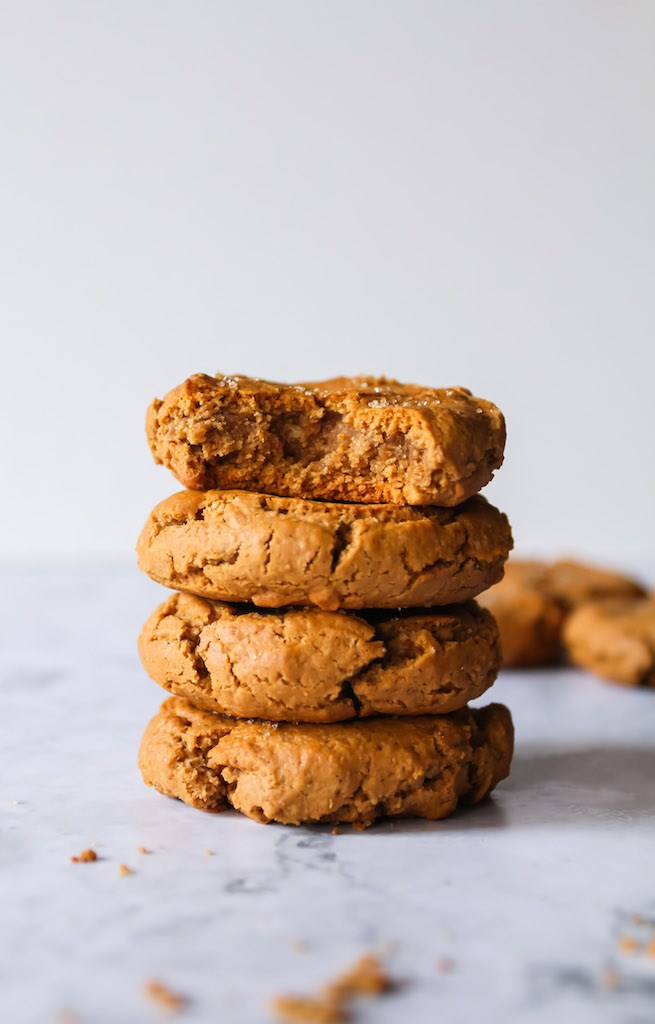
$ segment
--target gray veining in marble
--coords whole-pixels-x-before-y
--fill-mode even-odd
[[[88,568],[73,571],[7,570],[2,595],[0,854],[1,921],[0,1019],[17,1024],[53,1023],[62,1009],[73,1010],[81,1024],[133,1024],[159,1020],[158,1011],[141,995],[143,981],[156,977],[192,999],[182,1021],[267,1024],[267,997],[281,991],[309,991],[364,951],[393,942],[389,968],[404,983],[394,995],[356,1008],[361,1024],[415,1021],[611,1024],[651,1024],[655,1019],[655,958],[620,950],[620,938],[633,937],[640,948],[655,934],[655,692],[627,691],[573,671],[503,674],[491,694],[513,709],[518,742],[512,775],[490,802],[440,823],[407,821],[379,824],[364,833],[262,826],[232,813],[208,816],[145,789],[134,764],[140,733],[164,695],[141,671],[134,644],[141,623],[164,593],[133,570]],[[71,865],[70,856],[94,843],[101,858],[96,864]],[[452,971],[439,973],[437,958],[452,960]],[[117,876],[122,861],[135,871],[129,878]]]

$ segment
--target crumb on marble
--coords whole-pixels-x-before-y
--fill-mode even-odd
[[[336,825],[332,830],[331,834],[334,835],[338,835],[341,833]]]
[[[601,987],[609,991],[613,991],[617,989],[619,984],[619,972],[614,968],[606,968],[601,972],[599,980]]]
[[[287,997],[281,996],[274,999],[272,1005],[273,1012],[281,1024],[341,1024],[347,1020],[343,1010],[330,1006],[319,999],[308,997]]]
[[[440,973],[451,973],[454,968],[454,962],[451,957],[441,956],[436,959],[436,970]]]
[[[650,958],[655,959],[655,937],[650,940],[646,949],[646,955]]]
[[[293,952],[298,953],[304,953],[307,949],[307,945],[305,941],[301,939],[297,939],[292,942],[292,948]]]
[[[139,846],[137,852],[141,855],[146,855],[151,853],[150,849],[149,851],[145,846]]]
[[[152,1002],[158,1006],[160,1010],[168,1014],[174,1014],[187,1007],[188,1001],[185,997],[175,993],[162,983],[156,980],[151,980],[144,983],[143,988],[144,995]]]
[[[96,852],[91,848],[83,850],[78,856],[71,856],[71,862],[76,863],[85,863],[97,861],[98,857]]]
[[[623,936],[619,939],[618,946],[619,950],[623,953],[630,954],[634,953],[637,949],[638,944],[635,938],[630,936]]]
[[[636,925],[642,925],[646,923],[645,918],[641,914],[637,913],[632,913],[632,922]]]
[[[125,877],[133,874],[133,871],[126,864],[122,863],[118,865],[118,876]]]
[[[213,856],[213,851],[209,849],[205,849],[203,853],[207,856]]]
[[[392,989],[392,980],[383,968],[378,957],[372,954],[366,954],[333,981],[325,984],[314,997],[279,996],[272,1002],[272,1009],[281,1024],[341,1024],[349,1019],[350,1005],[354,999],[364,996],[374,998]]]

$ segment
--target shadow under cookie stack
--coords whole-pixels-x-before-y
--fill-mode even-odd
[[[261,822],[350,824],[363,828],[380,816],[445,817],[461,803],[477,803],[508,775],[513,747],[512,719],[505,706],[467,707],[494,683],[501,659],[496,621],[471,599],[500,580],[512,542],[508,519],[478,494],[502,462],[506,428],[498,408],[460,388],[437,390],[372,378],[342,378],[308,385],[283,385],[241,377],[196,375],[150,406],[147,419],[148,440],[156,462],[167,466],[186,488],[155,507],[138,540],[139,568],[174,592],[147,620],[138,643],[147,673],[171,694],[144,733],[138,760],[145,783],[194,807],[215,812],[232,807]]]

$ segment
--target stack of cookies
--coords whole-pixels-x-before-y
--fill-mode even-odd
[[[138,762],[146,783],[197,808],[216,812],[230,806],[263,823],[347,822],[364,827],[381,815],[412,815],[435,819],[451,813],[459,802],[476,803],[508,774],[513,744],[511,715],[504,706],[466,707],[495,681],[501,658],[496,621],[471,599],[500,580],[512,542],[508,519],[477,493],[503,461],[504,419],[496,407],[460,388],[436,390],[372,378],[340,378],[315,384],[283,385],[241,377],[212,377],[198,373],[149,407],[146,432],[156,462],[166,465],[186,488],[155,507],[138,540],[139,567],[174,592],[147,620],[138,643],[145,671],[171,694],[144,733]]]

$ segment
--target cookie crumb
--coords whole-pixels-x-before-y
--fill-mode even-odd
[[[205,849],[203,853],[207,856],[213,856],[213,851],[209,849]]]
[[[272,1004],[273,1013],[282,1024],[341,1024],[347,1020],[343,1010],[328,1005],[319,1000],[308,997],[276,997]]]
[[[93,849],[89,848],[84,850],[77,856],[71,856],[71,862],[76,863],[82,863],[93,862],[98,859],[96,852]]]
[[[617,989],[619,984],[619,975],[617,970],[613,968],[607,968],[602,971],[599,979],[601,987],[609,991],[613,991]]]
[[[278,997],[273,1000],[272,1007],[273,1012],[281,1024],[343,1024],[347,1019],[343,1010],[327,1005],[320,1000],[307,997]]]
[[[188,1000],[184,997],[171,991],[168,987],[156,980],[152,980],[145,983],[143,987],[144,996],[154,1003],[165,1013],[172,1014],[179,1012],[188,1004]]]
[[[652,938],[649,943],[646,950],[646,955],[650,958],[655,959],[655,938]]]
[[[633,937],[627,936],[623,936],[619,939],[618,948],[622,953],[631,954],[635,952],[637,948],[637,941]]]
[[[436,959],[436,970],[440,973],[451,973],[454,968],[454,961],[449,957],[443,956]]]
[[[341,833],[340,832],[337,826],[335,826],[332,831],[331,834],[334,835],[338,835]]]
[[[298,953],[304,953],[307,949],[307,945],[305,941],[301,939],[297,939],[292,942],[292,948],[293,952]]]
[[[340,975],[333,981],[323,986],[316,997],[304,997],[284,996],[278,997],[273,1001],[272,1008],[281,1024],[341,1024],[349,1019],[350,1004],[357,997],[376,997],[392,988],[391,979],[382,966],[378,957],[371,954],[363,955],[350,969]]]
[[[126,864],[122,863],[118,867],[118,875],[122,877],[128,876],[133,874],[133,872]]]
[[[148,854],[152,851],[148,850],[145,846],[141,846],[137,849],[138,854],[143,855]]]
[[[642,915],[638,913],[634,913],[632,916],[632,922],[637,925],[642,925],[646,923],[645,919]]]

